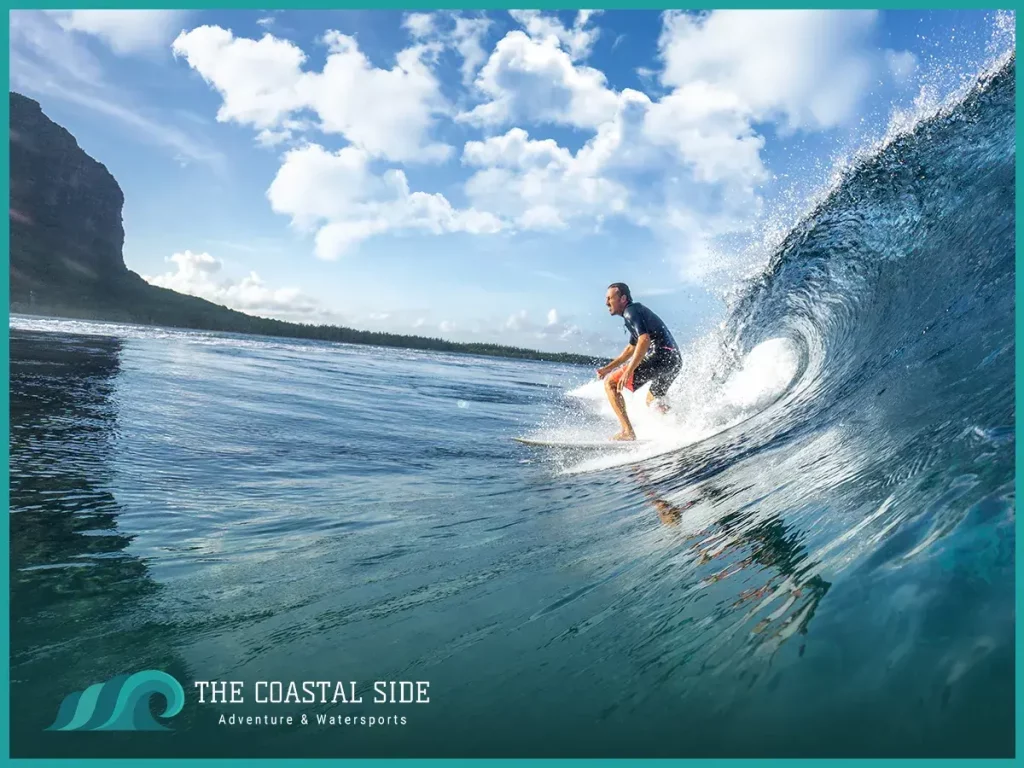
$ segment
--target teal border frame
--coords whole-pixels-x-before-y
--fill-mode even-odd
[[[581,7],[612,10],[663,10],[673,8],[692,10],[733,9],[878,9],[883,10],[938,9],[1016,10],[1016,3],[996,4],[973,2],[924,2],[917,0],[873,4],[843,0],[828,2],[765,2],[728,0],[720,3],[669,4],[663,0],[578,3],[574,6],[548,0],[520,3],[485,0],[476,3],[414,0],[380,0],[357,2],[350,0],[308,0],[276,4],[275,8],[310,10],[372,9],[377,10],[491,10],[526,7],[548,10],[563,10]],[[0,579],[5,597],[5,609],[0,616],[0,644],[4,660],[0,665],[0,762],[18,766],[108,765],[154,765],[247,766],[253,761],[246,759],[10,759],[10,534],[9,523],[2,526],[2,565]],[[269,759],[260,762],[277,766],[305,766],[311,763],[353,766],[446,765],[457,762],[461,765],[553,766],[565,763],[592,765],[630,764],[633,759],[449,759],[339,758],[314,760],[294,759]],[[193,0],[175,4],[138,2],[52,3],[34,1],[9,4],[0,31],[5,47],[10,47],[10,11],[25,9],[140,9],[266,9],[266,5],[242,0],[223,0],[217,3],[204,3]],[[787,766],[796,762],[813,765],[874,765],[933,764],[931,759],[816,759],[808,760],[770,759],[643,759],[644,766],[747,764]],[[9,218],[3,220],[2,248],[3,260],[0,283],[3,293],[4,329],[2,334],[3,402],[1,418],[6,435],[10,431],[9,349],[9,274]],[[1015,665],[1015,725],[1018,754],[1024,719],[1019,700],[1024,674],[1019,659]],[[3,443],[4,512],[9,522],[10,510],[9,439]],[[1015,234],[1016,250],[1015,294],[1018,299],[1024,286],[1020,256],[1024,237],[1018,227]],[[9,200],[9,142],[5,142],[0,156],[3,196]],[[944,759],[943,764],[1017,765],[1016,759]],[[1024,399],[1016,382],[1024,367],[1020,357],[1015,358],[1015,414],[1019,412]],[[1019,478],[1024,453],[1015,424],[1016,465],[1015,478]],[[1016,109],[1018,117],[1024,104],[1017,73]],[[8,89],[10,60],[7,55],[0,64]],[[1015,630],[1019,644],[1022,624],[1019,603],[1015,618]],[[9,101],[2,103],[3,123],[9,125]],[[1018,120],[1016,131],[1016,149],[1022,147],[1022,129]],[[1024,177],[1019,163],[1016,168],[1015,183],[1018,190]],[[1018,334],[1024,325],[1015,305],[1015,330]],[[1019,554],[1020,526],[1018,522],[1015,538],[1015,564]],[[1016,596],[1021,595],[1022,576],[1016,569]],[[1021,198],[1017,195],[1014,214],[1022,212]],[[1021,21],[1015,17],[1015,30],[1020,31]]]

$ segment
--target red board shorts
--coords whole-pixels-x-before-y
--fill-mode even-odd
[[[682,366],[681,356],[674,350],[664,350],[644,359],[624,386],[631,391],[638,389],[648,382],[652,382],[650,391],[653,396],[659,398],[666,394],[672,382],[677,378]],[[622,375],[621,371],[613,375],[617,378]]]

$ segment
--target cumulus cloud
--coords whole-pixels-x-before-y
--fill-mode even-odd
[[[760,155],[765,139],[756,133],[744,108],[735,94],[701,80],[679,87],[649,108],[645,117],[644,133],[651,142],[674,147],[681,159],[692,167],[698,181],[714,183],[739,179],[751,183],[762,182],[768,176]]]
[[[848,119],[881,65],[900,71],[912,63],[905,55],[892,52],[887,57],[866,45],[877,15],[872,12],[792,11],[715,11],[702,15],[666,12],[658,50],[664,65],[659,81],[669,94],[655,101],[634,91],[630,104],[646,112],[643,137],[654,143],[676,145],[684,160],[694,165],[701,176],[714,183],[725,176],[744,175],[758,182],[765,173],[759,155],[764,140],[754,132],[756,122],[780,119],[789,130],[830,128]],[[475,82],[487,100],[459,116],[462,121],[482,125],[542,122],[598,131],[619,115],[625,93],[610,89],[603,72],[574,62],[565,34],[543,31],[548,27],[563,29],[557,20],[532,12],[513,12],[531,32],[511,31],[498,44]]]
[[[550,308],[547,313],[545,325],[535,334],[539,338],[556,338],[563,341],[582,338],[583,332],[579,326],[571,322],[569,317],[562,317],[556,308]]]
[[[297,288],[273,289],[267,286],[256,272],[252,272],[238,281],[222,275],[223,263],[206,252],[197,253],[187,250],[173,255],[166,260],[175,265],[175,269],[162,275],[143,277],[150,284],[194,296],[247,313],[285,318],[307,318],[312,315],[323,314],[323,310],[314,299],[305,295]]]
[[[329,260],[338,258],[365,239],[391,231],[495,233],[503,227],[501,221],[491,213],[472,209],[456,210],[442,194],[411,192],[404,171],[392,168],[379,175],[371,170],[369,153],[351,145],[333,153],[318,145],[311,144],[286,153],[281,167],[267,192],[273,211],[291,216],[296,227],[315,232],[315,252],[318,257]]]
[[[757,123],[777,120],[785,131],[829,129],[852,118],[873,77],[892,65],[882,53],[867,44],[878,14],[873,11],[720,11],[697,15],[672,11],[666,13],[658,50],[664,66],[659,79],[671,91],[650,107],[645,122],[645,134],[655,143],[673,147],[683,161],[693,168],[698,181],[731,183],[747,189],[766,180],[768,174],[761,157],[764,139],[755,129]],[[893,60],[906,67],[906,59],[898,55]]]
[[[507,334],[516,335],[523,339],[527,338],[538,339],[556,339],[564,341],[580,338],[584,335],[582,329],[576,324],[569,322],[569,318],[561,318],[556,308],[552,308],[545,314],[545,320],[540,322],[533,320],[526,309],[522,309],[509,315],[501,327],[500,331]]]
[[[200,27],[178,36],[173,50],[223,96],[218,119],[252,126],[260,143],[273,148],[315,129],[342,136],[349,144],[335,153],[315,144],[291,145],[267,194],[274,211],[291,217],[295,226],[313,233],[318,257],[336,259],[369,238],[386,234],[562,230],[579,225],[598,231],[613,216],[653,231],[668,245],[687,279],[704,279],[730,261],[717,238],[750,229],[761,210],[761,189],[772,178],[762,155],[765,123],[774,123],[781,132],[828,130],[851,120],[868,88],[881,77],[906,80],[916,63],[911,53],[881,50],[870,41],[878,15],[870,11],[759,11],[665,12],[658,44],[657,93],[613,88],[603,72],[585,63],[599,37],[597,12],[581,11],[572,17],[529,11],[510,11],[515,25],[487,52],[483,43],[492,24],[486,17],[447,12],[405,14],[402,24],[413,42],[386,69],[372,65],[353,37],[331,30],[321,38],[328,55],[321,72],[310,70],[306,54],[293,43],[267,34],[259,39],[240,38],[219,27]],[[438,139],[440,124],[449,119],[486,133],[464,143],[460,161],[469,172],[456,207],[444,194],[411,190],[402,163],[447,161],[455,150]],[[458,114],[442,92],[435,68],[446,49],[460,54],[462,82],[472,85],[467,106]],[[570,128],[583,133],[584,144],[574,151],[543,135],[549,125]]]
[[[428,44],[434,52],[448,49],[455,52],[462,60],[460,71],[464,85],[470,85],[479,67],[487,58],[487,53],[484,48],[484,39],[493,25],[492,20],[485,15],[467,15],[457,11],[443,12],[438,11],[429,13],[417,12],[407,13],[403,18],[402,26],[417,44]]]
[[[735,100],[738,108],[754,119],[781,118],[789,128],[828,128],[851,118],[877,67],[879,54],[868,46],[870,34],[877,19],[877,11],[751,10],[721,10],[699,15],[673,11],[666,12],[659,48],[664,67],[660,79],[665,86],[682,89],[695,83],[706,83]]]
[[[438,117],[450,111],[429,61],[439,50],[435,44],[419,44],[400,51],[391,69],[373,67],[354,38],[331,29],[321,38],[329,51],[322,72],[304,71],[308,56],[296,45],[267,33],[259,40],[233,36],[232,32],[217,26],[202,26],[181,34],[173,43],[173,50],[219,92],[223,101],[216,118],[252,126],[266,139],[281,140],[307,124],[296,120],[296,114],[309,109],[319,118],[315,126],[324,132],[338,134],[373,156],[399,162],[422,161],[439,162],[451,155],[451,147],[429,139]]]
[[[673,245],[676,260],[686,278],[700,281],[728,266],[731,260],[716,247],[715,237],[740,231],[751,224],[763,205],[757,189],[771,177],[761,155],[765,138],[757,131],[760,124],[773,121],[781,132],[826,130],[851,121],[873,82],[890,75],[899,79],[914,57],[876,48],[869,41],[878,17],[875,11],[724,11],[694,14],[673,11],[665,12],[658,50],[663,66],[658,80],[669,93],[650,106],[644,118],[644,135],[652,144],[671,149],[692,173],[690,180],[672,180],[676,195],[666,195],[666,212],[653,223]],[[713,207],[700,200],[715,200]]]
[[[588,22],[601,12],[593,10],[582,10],[578,11],[572,28],[567,29],[557,17],[542,14],[535,10],[510,10],[509,13],[515,21],[527,31],[531,38],[540,41],[553,40],[570,54],[573,60],[579,60],[587,57],[599,36],[599,30],[588,26]]]
[[[783,131],[824,131],[851,120],[872,82],[881,76],[902,77],[915,64],[909,54],[881,51],[869,42],[878,15],[874,12],[789,11],[716,11],[698,14],[666,11],[658,46],[662,67],[656,74],[663,94],[656,99],[634,90],[615,91],[599,71],[580,62],[594,41],[574,35],[555,17],[532,12],[511,12],[523,29],[511,31],[499,41],[474,82],[484,101],[458,115],[459,121],[482,127],[549,123],[594,132],[575,156],[551,140],[531,139],[524,128],[514,126],[503,135],[465,144],[462,163],[479,168],[466,183],[466,193],[476,208],[492,211],[525,229],[565,228],[572,219],[592,218],[599,226],[606,216],[621,215],[656,232],[671,248],[687,279],[705,278],[730,262],[716,247],[715,238],[749,229],[761,210],[760,188],[772,177],[761,156],[765,141],[759,125],[772,121]],[[572,29],[587,30],[588,16],[583,15]]]
[[[180,31],[188,12],[177,10],[61,10],[49,12],[63,29],[92,35],[102,40],[117,54],[124,55],[162,48]]]
[[[617,107],[617,97],[607,86],[607,79],[599,69],[575,64],[570,53],[563,49],[557,36],[533,37],[519,30],[513,30],[500,40],[476,79],[475,86],[488,100],[457,116],[459,120],[470,124],[488,126],[530,121],[592,129],[613,118]]]
[[[487,58],[487,54],[483,47],[483,40],[493,23],[487,17],[474,17],[456,16],[454,29],[451,34],[451,45],[459,54],[462,58],[462,64],[460,70],[464,84],[468,84],[472,81],[481,65]]]
[[[524,129],[514,128],[503,135],[466,143],[463,154],[463,164],[480,167],[468,180],[465,186],[467,196],[476,209],[490,211],[524,229],[560,229],[576,218],[595,218],[624,213],[628,205],[629,193],[625,186],[601,175],[602,163],[593,161],[594,142],[588,143],[575,156],[552,140],[532,140]]]
[[[435,24],[434,15],[430,13],[415,12],[406,14],[403,23],[403,27],[415,38],[427,38],[434,34],[436,29]]]
[[[504,329],[511,331],[520,331],[528,328],[532,325],[527,318],[528,312],[524,309],[510,315],[504,323]]]

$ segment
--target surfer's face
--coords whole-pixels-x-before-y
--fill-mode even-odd
[[[620,293],[617,288],[609,288],[606,294],[606,305],[611,315],[620,315],[625,305],[625,299]]]

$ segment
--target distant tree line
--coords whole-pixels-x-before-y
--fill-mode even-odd
[[[566,364],[593,365],[598,362],[593,356],[539,351],[490,343],[458,343],[439,338],[359,330],[327,324],[296,323],[253,316],[195,297],[150,285],[133,275],[133,279],[110,282],[94,291],[69,291],[58,296],[51,291],[44,301],[33,295],[20,300],[12,297],[11,312],[213,331],[369,345],[554,362]]]
[[[530,359],[573,364],[590,365],[595,362],[594,357],[567,353],[554,353],[488,343],[457,343],[434,337],[415,336],[373,331],[365,331],[325,324],[292,323],[279,320],[247,316],[246,328],[240,332],[269,336],[302,338],[333,342],[449,352],[524,359]]]

